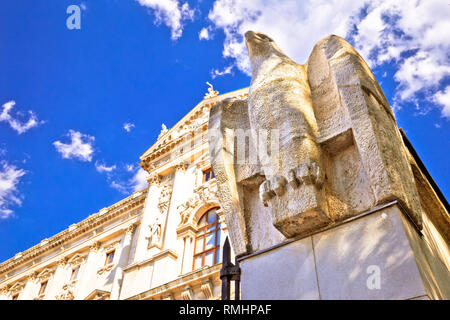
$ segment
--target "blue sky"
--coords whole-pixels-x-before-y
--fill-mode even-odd
[[[145,176],[137,164],[138,158],[156,139],[164,122],[169,129],[201,100],[207,91],[206,81],[213,83],[215,89],[222,93],[249,86],[249,66],[241,34],[249,29],[269,34],[289,56],[299,63],[305,62],[315,42],[331,33],[341,35],[354,44],[371,66],[395,112],[399,126],[404,129],[428,169],[446,196],[450,196],[449,140],[450,116],[450,40],[446,32],[449,28],[450,5],[441,1],[337,1],[216,0],[212,1],[140,0],[32,1],[7,0],[0,3],[0,261],[5,260],[76,223],[125,197],[135,190],[145,186]],[[78,5],[81,10],[81,29],[67,29],[68,5]]]

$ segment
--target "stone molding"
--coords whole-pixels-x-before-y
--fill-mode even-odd
[[[178,259],[178,254],[174,251],[170,249],[166,249],[159,252],[154,255],[148,259],[128,265],[127,267],[123,268],[123,271],[128,271],[138,267],[141,267],[146,265],[157,260],[159,260],[166,257],[170,257],[174,260]]]
[[[59,247],[78,236],[89,231],[94,230],[99,226],[122,214],[130,211],[140,206],[144,205],[147,193],[146,189],[139,191],[119,202],[105,209],[100,210],[99,212],[76,224],[74,228],[65,230],[48,239],[48,242],[44,245],[39,244],[31,248],[0,264],[0,274],[3,274],[13,269],[17,266],[25,263],[45,253],[54,248]]]
[[[213,266],[201,268],[180,276],[179,278],[167,283],[151,289],[137,295],[127,298],[126,300],[146,299],[151,299],[155,297],[161,296],[169,292],[180,290],[180,287],[185,287],[188,285],[192,288],[195,286],[201,286],[202,281],[209,279],[218,277],[222,266],[222,263]]]

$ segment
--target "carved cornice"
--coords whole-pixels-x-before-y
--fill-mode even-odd
[[[179,226],[184,225],[192,221],[192,217],[195,212],[204,204],[209,203],[213,201],[218,203],[217,194],[217,187],[214,181],[209,181],[201,185],[194,190],[194,194],[188,200],[177,207],[178,211],[180,215],[180,221]]]
[[[65,243],[84,233],[88,232],[95,229],[99,226],[122,214],[144,205],[145,200],[147,193],[147,189],[136,192],[130,196],[105,209],[100,210],[99,212],[76,224],[74,228],[67,229],[52,237],[43,245],[41,243],[0,264],[0,274],[7,272],[15,268],[15,267],[33,259],[56,247],[61,247]]]
[[[164,134],[159,136],[156,142],[140,157],[141,161],[139,164],[142,168],[148,172],[152,171],[161,164],[154,165],[155,160],[170,152],[178,145],[185,141],[186,137],[191,138],[194,134],[194,132],[206,132],[208,127],[209,111],[211,107],[220,101],[227,98],[231,98],[246,99],[248,95],[248,88],[244,88],[236,91],[226,93],[221,95],[203,100],[198,104],[184,117],[174,126],[169,130],[164,132]]]

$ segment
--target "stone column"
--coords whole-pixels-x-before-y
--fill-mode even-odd
[[[89,248],[89,252],[83,269],[79,278],[80,280],[76,298],[80,300],[84,299],[94,288],[92,285],[95,281],[98,267],[99,267],[97,259],[100,246],[100,242],[94,242]]]
[[[185,242],[185,250],[183,266],[182,274],[192,271],[193,259],[193,253],[194,255],[193,249],[194,237],[193,235],[189,235],[185,237],[184,236]]]
[[[38,273],[34,272],[30,275],[29,275],[26,281],[24,289],[21,295],[21,300],[32,300],[37,297],[37,292],[38,292],[36,281],[37,274]]]
[[[160,189],[159,185],[160,181],[158,175],[152,175],[148,180],[149,188],[145,205],[143,211],[141,223],[139,228],[138,237],[136,245],[136,249],[134,257],[132,263],[142,261],[150,257],[148,250],[148,242],[145,237],[148,237],[149,230],[149,226],[152,221],[153,215],[159,212],[158,206],[158,201],[160,193]]]
[[[127,266],[129,258],[132,240],[136,226],[135,224],[130,224],[125,230],[125,232],[121,242],[121,249],[119,258],[116,269],[112,287],[111,291],[110,300],[118,300],[120,295],[120,290],[122,285],[123,277],[123,268]]]
[[[177,243],[177,236],[176,229],[178,225],[180,219],[177,207],[186,200],[186,196],[191,194],[185,192],[191,184],[186,178],[186,172],[187,164],[179,164],[175,166],[175,174],[170,205],[167,213],[165,225],[165,232],[163,232],[163,243],[164,249],[169,249],[176,250]]]
[[[45,294],[45,300],[55,300],[57,295],[59,294],[66,280],[66,278],[67,272],[66,274],[67,259],[63,258],[57,262],[57,267],[54,274],[51,282],[51,286],[47,287],[47,291]]]

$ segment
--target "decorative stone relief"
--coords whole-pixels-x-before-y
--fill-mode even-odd
[[[169,206],[172,193],[172,186],[168,184],[166,184],[163,188],[160,195],[158,205],[158,207],[161,213],[165,213],[168,209]]]
[[[156,217],[154,222],[148,226],[149,228],[149,236],[145,238],[148,242],[148,244],[147,248],[149,249],[153,247],[160,247],[161,245],[161,240],[162,228],[161,217]]]
[[[217,201],[217,187],[215,183],[206,183],[194,189],[194,193],[192,197],[191,197],[185,202],[178,206],[177,209],[180,215],[180,221],[179,226],[186,224],[189,222],[192,215],[197,207],[203,203],[206,203],[212,201]]]
[[[65,284],[62,288],[63,290],[61,294],[56,296],[56,299],[59,300],[74,300],[75,296],[74,298],[73,290],[72,286],[68,284]]]

